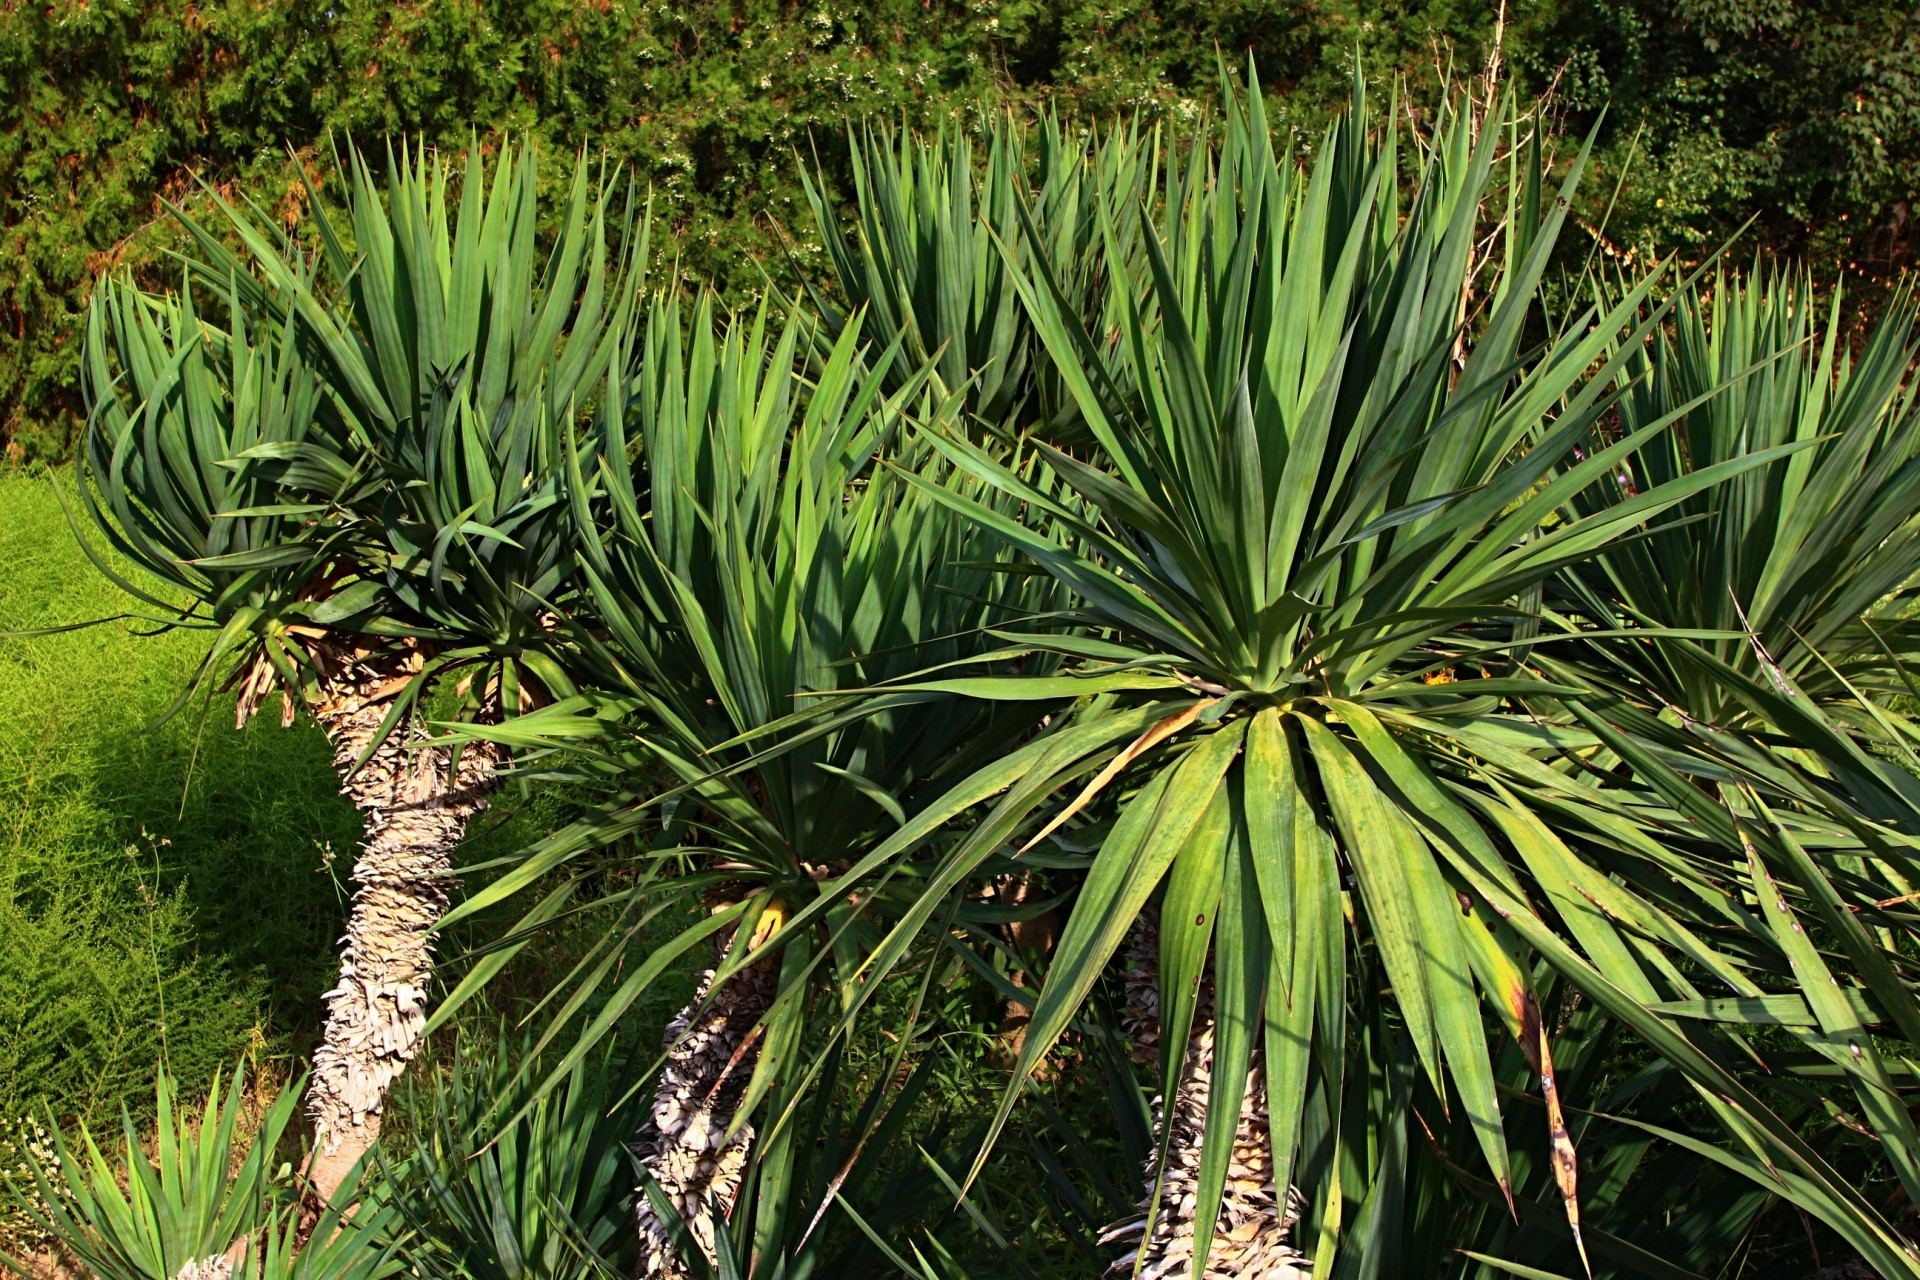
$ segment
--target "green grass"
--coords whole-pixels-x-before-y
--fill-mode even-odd
[[[122,1105],[151,1105],[154,1070],[164,1059],[177,1079],[199,1082],[243,1056],[300,1071],[321,1027],[320,996],[332,983],[361,826],[339,786],[322,736],[305,716],[283,730],[275,701],[245,729],[235,730],[231,695],[202,696],[149,732],[188,684],[209,633],[114,622],[58,635],[0,639],[0,893],[0,1118],[48,1105],[61,1120],[110,1121]],[[46,475],[0,474],[0,632],[71,624],[118,614],[131,602],[88,564]],[[584,918],[533,945],[464,1020],[480,1033],[526,1012],[569,969],[597,919]],[[572,816],[570,798],[556,791],[508,786],[476,827],[461,860],[472,863],[509,852]],[[670,1010],[666,989],[633,1016],[632,1039],[651,1049]],[[517,913],[517,902],[468,928],[441,949],[450,957]]]
[[[236,732],[229,699],[197,700],[179,715],[147,732],[180,694],[204,650],[206,632],[140,633],[122,622],[40,638],[0,640],[0,814],[0,1113],[15,1114],[44,1100],[60,1115],[100,1119],[150,1090],[154,1067],[164,1056],[180,1079],[206,1079],[221,1061],[288,1051],[314,1031],[345,904],[343,882],[358,835],[358,818],[338,792],[324,743],[311,724],[282,729],[272,715]],[[85,561],[46,477],[0,475],[0,631],[74,623],[119,612],[126,599]]]

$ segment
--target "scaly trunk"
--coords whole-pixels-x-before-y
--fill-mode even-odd
[[[329,1200],[378,1135],[382,1105],[392,1082],[415,1054],[426,1013],[432,958],[429,934],[448,906],[452,852],[494,788],[495,754],[481,743],[462,749],[456,771],[445,748],[427,746],[415,730],[394,732],[358,771],[348,772],[373,739],[390,705],[389,699],[417,672],[418,658],[407,655],[377,667],[353,658],[328,682],[315,712],[345,780],[342,790],[365,817],[367,838],[351,875],[356,886],[343,945],[339,981],[326,995],[327,1019],[322,1043],[316,1051],[306,1105],[315,1128],[315,1148],[308,1174],[321,1201]]]
[[[770,957],[736,973],[703,1009],[715,971],[703,975],[693,1000],[667,1026],[664,1041],[668,1051],[649,1115],[636,1144],[637,1154],[709,1261],[715,1258],[714,1208],[725,1218],[732,1212],[755,1132],[745,1123],[729,1139],[728,1132],[758,1059],[759,1025],[778,992],[779,961]],[[636,1198],[642,1276],[680,1278],[694,1275],[674,1244],[674,1232],[660,1219],[643,1187]]]
[[[1157,1145],[1145,1168],[1147,1188],[1135,1215],[1106,1229],[1100,1241],[1123,1249],[1107,1273],[1112,1278],[1137,1274],[1145,1280],[1175,1280],[1192,1274],[1199,1171],[1213,1060],[1212,983],[1202,984],[1193,1029],[1171,1108],[1158,1096],[1154,1101],[1156,1139],[1168,1133],[1168,1153],[1159,1209],[1150,1238],[1146,1232],[1157,1168]],[[1308,1280],[1312,1266],[1288,1241],[1297,1213],[1296,1193],[1275,1194],[1264,1072],[1257,1051],[1236,1130],[1227,1182],[1206,1267],[1198,1274],[1206,1280]],[[1136,927],[1128,959],[1124,1024],[1137,1060],[1157,1061],[1161,1031],[1158,1002],[1156,921],[1143,915]]]

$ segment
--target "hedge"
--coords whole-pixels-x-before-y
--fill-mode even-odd
[[[94,279],[115,263],[162,274],[172,236],[162,201],[197,201],[197,177],[294,221],[299,211],[297,162],[324,181],[329,137],[402,136],[451,145],[504,129],[535,136],[551,153],[589,144],[630,165],[653,190],[662,253],[688,275],[748,288],[807,246],[794,153],[818,147],[829,165],[846,121],[877,116],[913,124],[1047,101],[1078,114],[1192,118],[1219,64],[1252,59],[1281,116],[1311,126],[1342,99],[1356,52],[1382,93],[1479,64],[1494,26],[1493,6],[1474,0],[703,0],[679,5],[631,0],[335,0],[331,5],[265,0],[0,0],[0,439],[15,462],[63,458],[76,429],[76,327]],[[1907,265],[1920,124],[1920,38],[1910,6],[1886,0],[1512,0],[1503,46],[1506,66],[1525,92],[1555,85],[1571,129],[1600,124],[1598,178],[1583,217],[1617,254],[1711,247],[1759,212],[1758,243],[1810,258],[1826,279],[1848,270],[1889,278]]]

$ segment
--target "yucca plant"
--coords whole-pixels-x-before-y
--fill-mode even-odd
[[[297,1204],[277,1206],[255,1244],[249,1244],[229,1273],[202,1267],[201,1280],[375,1280],[407,1274],[402,1255],[403,1227],[397,1213],[378,1206],[358,1203],[343,1210],[336,1202],[311,1215],[307,1207]]]
[[[152,297],[119,277],[103,280],[89,308],[82,378],[90,409],[78,461],[77,502],[113,551],[179,594],[161,597],[152,584],[126,576],[82,535],[79,543],[98,569],[167,624],[203,626],[217,632],[198,675],[205,676],[238,655],[246,673],[239,714],[243,720],[272,689],[254,673],[303,650],[302,640],[324,631],[324,593],[310,589],[332,560],[331,532],[312,518],[325,504],[288,505],[275,482],[237,459],[251,449],[297,452],[318,435],[315,416],[325,391],[290,327],[248,306],[237,281],[214,287],[187,276],[174,297]],[[304,486],[327,497],[356,483],[352,469],[303,475]],[[291,692],[281,708],[289,720],[299,701]]]
[[[1613,437],[1679,418],[1654,449],[1624,462],[1614,481],[1581,494],[1579,511],[1601,512],[1662,481],[1760,450],[1792,451],[1692,498],[1567,573],[1550,595],[1553,623],[1596,638],[1542,648],[1532,660],[1554,678],[1576,668],[1607,693],[1567,700],[1545,714],[1573,712],[1583,768],[1630,768],[1655,784],[1677,815],[1665,842],[1714,877],[1742,904],[1723,923],[1740,931],[1740,967],[1667,1005],[1712,1026],[1693,1037],[1723,1039],[1751,1088],[1816,1115],[1803,1134],[1835,1162],[1860,1159],[1857,1134],[1873,1134],[1879,1172],[1912,1200],[1920,1184],[1902,1066],[1920,1028],[1913,973],[1899,946],[1916,872],[1913,729],[1897,703],[1911,687],[1913,540],[1920,485],[1909,371],[1914,349],[1912,303],[1899,296],[1856,351],[1840,339],[1841,298],[1833,298],[1823,332],[1809,280],[1756,268],[1747,281],[1722,272],[1709,292],[1683,291],[1670,326],[1633,355]],[[1884,1274],[1913,1274],[1913,1258],[1885,1254],[1886,1224],[1870,1222],[1842,1234]],[[1793,1184],[1778,1193],[1831,1224],[1854,1216],[1817,1184]],[[1835,1074],[1847,1082],[1858,1110],[1850,1117],[1827,1091]],[[1770,1027],[1774,1042],[1757,1052],[1743,1043],[1753,1026]]]
[[[1682,1280],[1748,1274],[1807,1274],[1790,1268],[1808,1255],[1811,1222],[1795,1211],[1799,1203],[1703,1110],[1683,1073],[1649,1052],[1626,1021],[1579,995],[1568,983],[1535,969],[1535,991],[1551,1034],[1555,1085],[1563,1103],[1567,1140],[1578,1153],[1581,1245],[1570,1239],[1557,1185],[1556,1164],[1533,1089],[1536,1071],[1513,1041],[1499,1046],[1492,1060],[1496,1084],[1510,1104],[1504,1118],[1513,1167],[1512,1199],[1481,1167],[1472,1137],[1436,1122],[1442,1102],[1419,1078],[1403,1030],[1389,1026],[1368,1032],[1389,1063],[1370,1098],[1406,1188],[1397,1223],[1374,1244],[1385,1266],[1407,1273],[1485,1280],[1514,1276],[1581,1277],[1583,1248],[1594,1275]],[[1861,1142],[1849,1153],[1822,1139],[1820,1129],[1838,1130],[1814,1099],[1775,1092],[1771,1102],[1850,1180],[1872,1167]],[[1766,1035],[1759,1027],[1726,1025],[1726,1036],[1700,1036],[1701,1022],[1675,1013],[1675,1024],[1738,1059]],[[1775,1070],[1801,1056],[1768,1042],[1758,1050]],[[1844,1247],[1822,1230],[1817,1254],[1830,1259]],[[1763,1071],[1753,1070],[1745,1082],[1766,1089]],[[1722,1001],[1702,1001],[1694,1008],[1721,1007]]]
[[[317,1130],[312,1177],[323,1199],[374,1139],[386,1090],[415,1052],[431,979],[430,933],[447,904],[453,851],[493,789],[497,753],[486,743],[454,751],[428,744],[410,714],[428,689],[453,684],[462,718],[493,721],[573,690],[545,640],[573,561],[560,485],[571,452],[594,446],[573,436],[624,341],[648,247],[632,198],[580,157],[543,266],[535,157],[506,146],[490,168],[474,144],[461,173],[425,150],[389,156],[385,193],[358,152],[340,166],[349,218],[337,228],[317,199],[309,200],[325,270],[315,269],[251,215],[221,201],[227,231],[245,246],[240,256],[191,219],[201,279],[226,283],[238,307],[285,333],[323,393],[307,406],[317,423],[296,439],[247,442],[219,461],[280,488],[284,510],[327,531],[329,556],[296,585],[317,600],[305,631],[267,637],[247,677],[247,697],[276,681],[298,688],[330,739],[349,794],[368,819],[368,841],[354,867],[355,897],[308,1106]]]
[[[236,1070],[224,1088],[217,1076],[199,1112],[179,1107],[174,1084],[163,1070],[156,1079],[154,1146],[150,1157],[131,1114],[123,1113],[122,1148],[109,1156],[82,1126],[77,1147],[56,1131],[48,1160],[31,1159],[28,1182],[7,1170],[5,1191],[24,1214],[100,1280],[177,1280],[180,1276],[288,1280],[375,1280],[398,1270],[386,1235],[392,1215],[377,1210],[345,1215],[358,1184],[345,1182],[340,1199],[322,1208],[323,1238],[306,1252],[294,1249],[291,1188],[274,1163],[300,1102],[300,1081],[280,1089],[262,1112],[249,1142],[240,1133],[249,1106],[242,1072]],[[25,1259],[7,1259],[23,1275],[34,1274]]]
[[[408,1249],[416,1274],[445,1280],[550,1280],[634,1274],[633,1173],[627,1146],[642,1110],[624,1064],[607,1048],[576,1063],[556,1089],[536,1099],[530,1096],[534,1082],[523,1069],[532,1044],[505,1037],[491,1045],[463,1042],[449,1071],[434,1080],[415,1082],[407,1096],[409,1148],[394,1154],[385,1197],[414,1230]]]
[[[1652,445],[1623,461],[1614,480],[1585,490],[1576,501],[1582,514],[1602,512],[1666,481],[1761,450],[1792,448],[1794,452],[1698,494],[1567,574],[1563,609],[1593,628],[1650,627],[1668,633],[1654,640],[1629,637],[1606,642],[1606,656],[1640,697],[1714,725],[1743,708],[1733,674],[1793,687],[1843,714],[1857,713],[1853,691],[1865,684],[1882,703],[1915,650],[1914,624],[1907,618],[1920,549],[1920,423],[1908,374],[1917,349],[1912,300],[1896,295],[1856,352],[1842,340],[1843,297],[1835,292],[1823,327],[1810,279],[1757,266],[1747,279],[1721,272],[1707,291],[1685,290],[1666,324],[1629,357],[1616,422],[1603,429],[1607,439],[1652,432]]]
[[[1122,243],[1139,243],[1132,231],[1156,196],[1159,136],[1132,123],[1104,132],[1069,129],[1051,111],[1031,125],[1007,112],[983,122],[986,157],[980,164],[967,131],[943,129],[932,139],[870,127],[849,137],[853,223],[844,229],[824,171],[801,171],[816,231],[827,251],[837,289],[806,280],[803,294],[822,319],[821,338],[829,342],[855,324],[877,350],[895,349],[887,364],[890,389],[899,389],[931,364],[936,387],[962,395],[966,413],[991,431],[1036,432],[1059,443],[1085,440],[1079,409],[1040,344],[1015,288],[1014,274],[1042,244],[1079,313],[1094,332],[1106,336],[1118,323],[1111,304],[1125,292],[1109,274],[1118,268],[1131,283],[1143,279],[1144,261],[1136,254],[1114,263],[1102,250],[1101,223],[1110,219],[1128,230]],[[1014,212],[1022,191],[1030,191],[1030,226],[1024,226]]]
[[[55,1130],[52,1161],[31,1168],[36,1222],[99,1276],[171,1279],[185,1267],[221,1257],[265,1219],[273,1154],[298,1107],[298,1093],[284,1090],[262,1117],[252,1145],[236,1169],[233,1164],[245,1104],[244,1073],[236,1071],[224,1091],[217,1077],[196,1124],[192,1111],[178,1109],[172,1080],[163,1072],[155,1080],[155,1157],[150,1163],[131,1114],[123,1113],[123,1144],[117,1163],[103,1152],[83,1127],[78,1150]],[[25,1189],[9,1175],[9,1190],[17,1200]]]
[[[1021,522],[930,481],[920,491],[996,532],[1075,595],[1078,623],[1107,637],[1074,671],[1090,701],[1057,718],[1016,783],[952,851],[866,965],[883,974],[948,892],[1016,836],[1023,855],[1063,830],[1100,846],[1082,882],[997,1123],[1106,971],[1143,907],[1158,900],[1159,1070],[1168,1093],[1195,1086],[1207,1096],[1197,1158],[1173,1151],[1166,1127],[1135,1266],[1145,1272],[1178,1255],[1207,1266],[1247,1100],[1265,1098],[1272,1195],[1296,1181],[1304,1198],[1298,1240],[1320,1274],[1394,1264],[1437,1275],[1452,1257],[1401,1255],[1414,1081],[1439,1103],[1425,1123],[1465,1135],[1488,1182],[1512,1203],[1515,1175],[1492,1065],[1488,1021],[1511,1034],[1541,1086],[1556,1192],[1579,1253],[1578,1160],[1567,1133],[1533,971],[1539,961],[1625,1023],[1717,1105],[1726,1128],[1820,1191],[1840,1228],[1873,1245],[1875,1264],[1901,1256],[1886,1222],[1790,1125],[1653,1011],[1667,975],[1645,978],[1612,922],[1618,913],[1705,955],[1714,950],[1669,911],[1676,880],[1711,903],[1722,891],[1699,865],[1658,856],[1660,821],[1643,790],[1550,765],[1553,737],[1516,699],[1556,693],[1510,656],[1537,634],[1524,598],[1552,575],[1729,476],[1784,455],[1778,448],[1703,467],[1592,514],[1567,513],[1578,495],[1659,436],[1656,428],[1575,458],[1609,410],[1614,376],[1661,315],[1641,313],[1650,278],[1612,306],[1571,318],[1538,353],[1519,346],[1585,153],[1536,225],[1485,201],[1496,154],[1518,136],[1512,113],[1448,112],[1422,155],[1417,193],[1399,206],[1394,124],[1371,119],[1357,89],[1355,106],[1299,170],[1271,141],[1257,94],[1229,109],[1223,148],[1196,152],[1146,247],[1152,280],[1125,304],[1126,391],[1090,355],[1099,350],[1042,259],[1015,279],[1102,452],[1093,465],[1041,446],[1037,453],[1087,507],[1072,506],[953,433],[930,436],[948,463],[1025,505]],[[1203,980],[1211,976],[1214,1025],[1209,1076],[1195,1082],[1187,1065]],[[1018,682],[948,680],[930,687],[1020,697]],[[1075,676],[1051,676],[1024,696],[1071,687]],[[1480,244],[1504,245],[1504,257],[1481,263]],[[1052,645],[1084,660],[1089,644]]]
[[[685,327],[677,301],[658,304],[638,352],[627,413],[609,413],[597,472],[570,474],[586,588],[567,635],[585,693],[493,731],[516,746],[566,749],[569,769],[598,769],[635,793],[547,843],[448,918],[483,909],[582,851],[648,827],[654,847],[639,854],[625,920],[580,965],[585,984],[557,1010],[556,1031],[648,920],[704,902],[712,909],[622,978],[593,1019],[589,1035],[606,1029],[677,959],[725,943],[692,1002],[674,1022],[640,1150],[643,1164],[682,1221],[662,1221],[642,1202],[643,1265],[666,1268],[682,1228],[712,1251],[712,1212],[754,1205],[731,1219],[740,1244],[759,1257],[805,1226],[786,1214],[787,1184],[799,1145],[792,1117],[820,1060],[810,1021],[828,995],[841,1000],[898,888],[847,877],[849,866],[908,821],[961,767],[994,757],[1034,722],[1033,714],[928,692],[845,713],[846,695],[930,663],[974,657],[1000,644],[985,631],[1047,602],[1045,581],[996,573],[978,536],[876,462],[882,449],[899,449],[908,414],[952,415],[951,400],[932,399],[925,376],[890,394],[885,388],[890,349],[865,358],[859,329],[850,327],[803,376],[801,360],[815,345],[809,319],[768,307],[720,323],[704,297]],[[825,912],[820,929],[779,931],[780,920],[812,903]],[[561,909],[564,892],[535,907],[523,929]]]
[[[1565,700],[1579,727],[1565,742],[1587,767],[1631,768],[1655,787],[1672,810],[1664,845],[1719,886],[1722,946],[1690,955],[1686,978],[1662,973],[1660,959],[1651,955],[1623,969],[1622,985],[1646,992],[1667,984],[1671,994],[1656,1008],[1693,1026],[1687,1038],[1717,1057],[1748,1088],[1803,1116],[1801,1136],[1833,1166],[1857,1169],[1862,1188],[1886,1189],[1885,1206],[1914,1203],[1920,1184],[1911,1061],[1920,1036],[1920,978],[1906,947],[1920,875],[1920,761],[1904,718],[1838,675],[1841,663],[1812,650],[1806,687],[1778,664],[1743,671],[1728,663],[1717,671],[1717,724],[1707,724],[1653,698],[1637,703],[1612,692]],[[1821,1179],[1784,1177],[1764,1163],[1773,1150],[1748,1136],[1750,1151],[1699,1151],[1826,1223],[1881,1276],[1920,1274],[1920,1257],[1906,1232]],[[1690,678],[1715,669],[1693,643],[1682,659]],[[1905,679],[1903,665],[1889,653],[1881,673]],[[1728,1130],[1740,1133],[1742,1118],[1721,1117]],[[1710,1109],[1722,1110],[1722,1099],[1703,1093]]]
[[[1151,1280],[1190,1274],[1233,1276],[1255,1274],[1278,1280],[1306,1280],[1312,1265],[1289,1237],[1299,1214],[1296,1192],[1274,1181],[1263,1080],[1250,1076],[1247,1095],[1242,1099],[1216,1225],[1219,1240],[1211,1256],[1197,1260],[1191,1252],[1195,1236],[1189,1219],[1198,1204],[1186,1198],[1170,1199],[1164,1216],[1157,1211],[1162,1182],[1185,1188],[1194,1185],[1209,1108],[1217,1025],[1213,1008],[1214,986],[1203,978],[1195,999],[1193,1024],[1172,1089],[1153,1099],[1153,1129],[1163,1137],[1142,1159],[1143,1186],[1134,1203],[1102,1228],[1098,1242],[1117,1251],[1106,1272],[1113,1277],[1138,1274]],[[1160,920],[1149,910],[1136,920],[1125,959],[1123,1024],[1135,1062],[1158,1067],[1162,1030],[1158,965]]]
[[[336,756],[348,770],[357,763],[378,724],[356,726],[332,688],[355,667],[356,635],[342,632],[332,598],[346,558],[344,530],[325,513],[364,483],[364,469],[324,446],[319,416],[326,391],[295,326],[230,276],[223,287],[188,272],[177,297],[153,298],[118,280],[103,281],[90,310],[84,382],[90,412],[79,461],[78,502],[114,551],[187,598],[168,600],[94,552],[84,530],[75,534],[97,566],[131,595],[168,613],[162,625],[206,627],[215,634],[189,690],[230,665],[229,684],[240,684],[235,720],[243,724],[278,687],[283,725],[304,705],[327,711]],[[390,804],[398,785],[390,772],[385,791],[362,779],[357,800],[376,813]],[[306,500],[289,502],[282,485],[296,478]],[[269,473],[251,459],[276,455],[286,463]],[[203,314],[207,297],[224,303],[214,321]]]

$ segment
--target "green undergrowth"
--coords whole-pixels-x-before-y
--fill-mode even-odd
[[[341,918],[340,874],[354,846],[355,814],[338,792],[322,741],[305,724],[283,730],[271,719],[236,732],[226,707],[197,704],[147,733],[179,695],[203,651],[204,632],[141,635],[124,622],[54,635],[0,641],[0,792],[12,800],[0,810],[0,1110],[14,1115],[43,1100],[58,1114],[99,1121],[150,1088],[155,1064],[164,1057],[180,1078],[200,1080],[241,1054],[280,1053],[308,1026],[326,978],[324,960]],[[86,563],[47,479],[16,475],[0,479],[0,630],[84,622],[122,610],[126,598]]]
[[[283,729],[274,703],[243,730],[234,728],[231,695],[197,698],[157,727],[189,681],[204,650],[206,633],[119,621],[54,635],[0,639],[0,952],[0,1116],[18,1116],[46,1105],[60,1120],[112,1121],[123,1103],[150,1103],[154,1071],[164,1060],[178,1080],[201,1082],[243,1058],[286,1075],[300,1070],[321,1024],[321,994],[331,985],[360,825],[342,795],[323,738],[305,717]],[[0,632],[57,626],[106,617],[127,608],[127,598],[86,563],[47,475],[0,475]],[[462,860],[475,863],[510,851],[569,814],[566,796],[509,786],[473,834]],[[571,965],[569,930],[535,943],[477,1017],[515,1018],[549,989],[551,972]],[[442,948],[458,956],[463,938]]]

